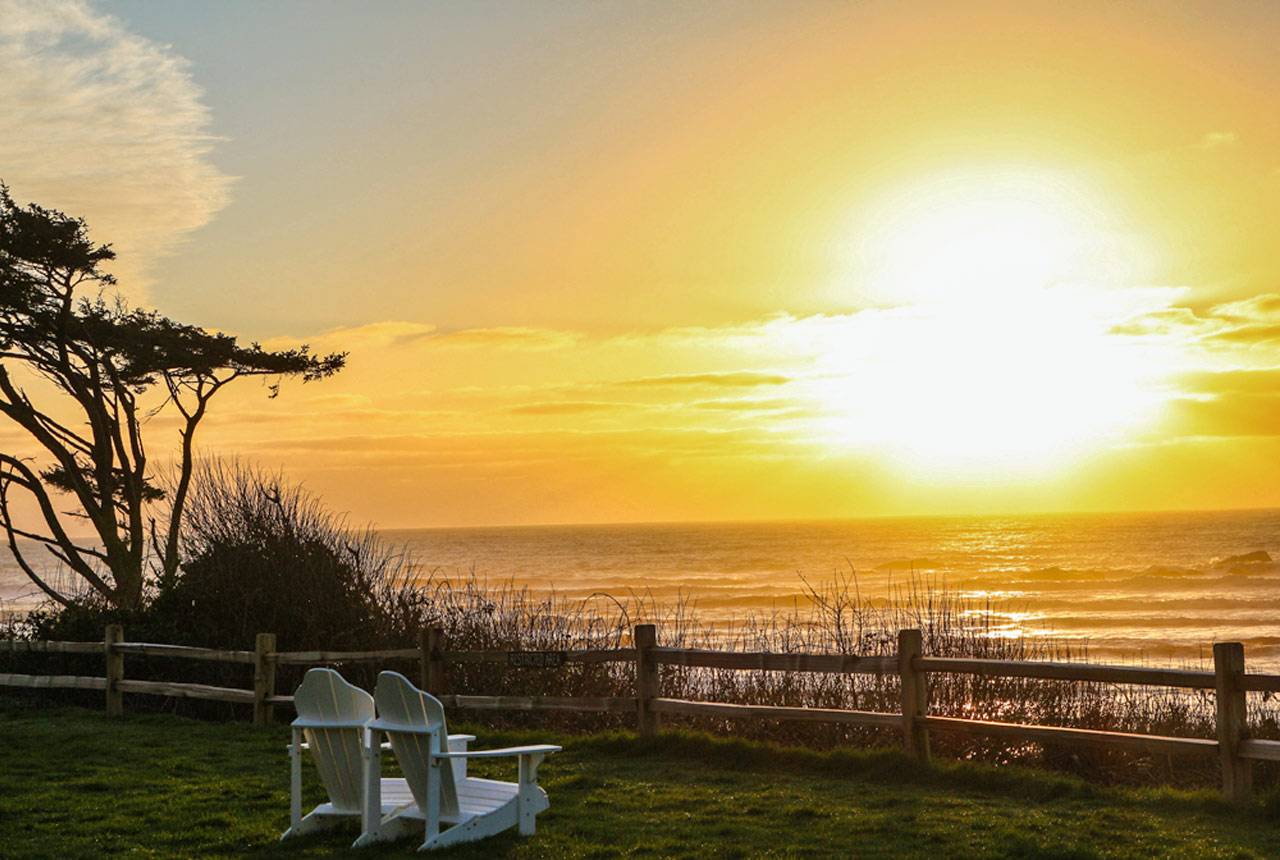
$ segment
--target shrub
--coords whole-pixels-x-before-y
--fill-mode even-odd
[[[137,611],[120,611],[87,593],[68,607],[46,608],[31,615],[27,621],[38,638],[85,640],[100,638],[107,623],[124,623],[131,639],[219,648],[252,649],[257,632],[275,632],[280,649],[326,648],[331,649],[385,647],[417,635],[428,600],[427,594],[412,587],[411,569],[404,555],[378,539],[372,529],[351,529],[345,518],[331,512],[303,488],[238,463],[215,460],[202,464],[185,512],[183,558],[179,576],[164,589],[151,584],[146,605]]]
[[[408,626],[417,629],[422,602],[417,591],[406,588],[408,568],[404,556],[380,541],[370,529],[352,530],[344,517],[333,514],[303,488],[235,463],[215,461],[204,464],[186,513],[183,569],[172,587],[158,593],[147,611],[147,626],[169,641],[215,647],[252,648],[256,632],[275,632],[280,649],[378,647],[400,642]]]

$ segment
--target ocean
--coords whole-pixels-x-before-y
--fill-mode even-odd
[[[664,603],[686,598],[704,621],[723,624],[751,613],[786,612],[804,600],[807,582],[819,587],[853,571],[862,597],[883,601],[912,580],[932,583],[996,614],[992,635],[1051,636],[1085,647],[1091,659],[1187,666],[1208,660],[1213,641],[1244,641],[1250,665],[1280,671],[1280,564],[1253,554],[1280,559],[1280,510],[1256,511],[887,518],[831,521],[455,528],[388,530],[385,538],[410,550],[420,569],[451,578],[475,577],[492,582],[509,581],[574,601],[604,592],[617,596],[644,594]],[[0,568],[0,601],[11,611],[39,602],[29,583],[6,556]]]

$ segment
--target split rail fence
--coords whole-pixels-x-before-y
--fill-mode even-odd
[[[108,715],[122,714],[124,693],[212,700],[252,706],[254,723],[270,723],[276,707],[292,706],[293,697],[276,693],[277,666],[413,661],[418,664],[421,685],[449,707],[467,709],[634,713],[642,736],[656,733],[663,715],[843,723],[901,731],[904,750],[919,760],[928,761],[930,730],[953,731],[1026,742],[1109,747],[1157,754],[1186,753],[1219,756],[1224,797],[1237,802],[1250,798],[1254,760],[1280,761],[1280,741],[1248,738],[1245,700],[1248,692],[1280,693],[1280,675],[1246,673],[1243,644],[1218,642],[1213,648],[1214,672],[1081,663],[925,657],[920,630],[900,630],[897,654],[880,656],[728,651],[658,647],[654,625],[636,625],[632,648],[543,652],[492,650],[450,651],[439,627],[423,630],[417,648],[374,651],[277,651],[274,633],[258,634],[255,650],[224,650],[125,641],[121,626],[108,626],[103,642],[0,641],[0,651],[104,655],[106,676],[0,674],[0,687],[103,690]],[[929,676],[940,673],[1213,690],[1216,698],[1216,738],[1192,738],[989,721],[930,715]],[[751,705],[662,698],[659,673],[662,665],[711,669],[888,675],[901,677],[901,708],[896,712]],[[634,697],[588,697],[452,695],[445,693],[448,664],[489,663],[548,668],[567,663],[627,662],[635,665]],[[253,689],[127,678],[124,661],[127,656],[162,657],[245,664],[253,667]]]

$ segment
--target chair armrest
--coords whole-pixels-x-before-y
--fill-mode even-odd
[[[448,736],[448,740],[451,744],[456,741],[460,741],[469,743],[476,740],[476,736],[468,734],[450,734]]]
[[[475,750],[455,752],[441,752],[433,754],[433,758],[472,758],[507,757],[540,754],[549,754],[561,751],[563,747],[552,745],[531,745],[526,746],[487,750]]]
[[[303,718],[297,718],[290,724],[292,728],[313,729],[353,729],[364,728],[370,725],[369,721],[324,721],[310,720]]]

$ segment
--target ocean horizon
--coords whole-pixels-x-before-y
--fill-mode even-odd
[[[667,606],[683,600],[703,623],[728,628],[752,615],[783,614],[808,607],[807,592],[845,578],[873,605],[889,606],[903,587],[914,583],[949,592],[965,602],[975,623],[985,614],[991,636],[1053,637],[1092,659],[1178,665],[1206,663],[1214,641],[1243,641],[1251,664],[1273,668],[1280,665],[1280,557],[1280,509],[1226,511],[897,517],[780,521],[445,527],[379,530],[382,537],[410,554],[419,576],[528,586],[530,594],[573,602],[638,595]],[[8,611],[24,611],[39,603],[39,595],[8,557],[0,568],[0,600]]]

